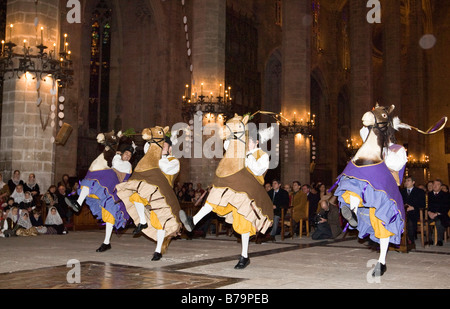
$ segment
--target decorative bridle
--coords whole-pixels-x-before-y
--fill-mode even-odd
[[[373,111],[376,109],[370,110],[373,115],[375,120],[375,124],[367,127],[369,130],[376,129],[381,133],[384,140],[383,141],[383,145],[384,143],[387,147],[387,142],[389,139],[390,130],[389,129],[391,125],[392,127],[392,118],[389,114],[388,110],[384,107],[377,107],[380,108],[386,113],[387,117],[386,121],[379,121],[375,112]],[[383,157],[383,146],[381,146],[381,157]]]
[[[155,144],[162,149],[163,149],[163,147],[165,139],[164,137],[162,138],[156,138],[153,136],[153,132],[154,131],[150,130],[151,135],[151,139],[147,141],[150,145],[151,147],[151,144]],[[163,142],[162,145],[159,143]]]
[[[243,125],[244,129],[243,131],[238,131],[234,132],[226,123],[226,128],[229,130],[230,134],[227,140],[237,140],[245,144],[246,144],[245,137],[246,132],[245,125],[242,121],[238,121],[241,122],[239,123]]]

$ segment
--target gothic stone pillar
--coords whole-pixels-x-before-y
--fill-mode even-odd
[[[291,120],[296,116],[296,121],[303,117],[305,120],[310,109],[310,74],[311,70],[310,29],[312,19],[310,1],[302,0],[284,0],[283,5],[282,60],[282,97],[281,110],[284,116]],[[302,183],[310,183],[310,149],[309,140],[303,136],[285,136],[280,143],[280,158],[282,162],[281,180],[283,184],[291,184],[292,181],[298,180]]]
[[[52,83],[50,78],[40,82],[39,95],[37,89],[37,80],[30,74],[19,74],[20,80],[16,77],[10,78],[8,72],[4,82],[1,140],[0,151],[0,169],[4,174],[4,180],[10,179],[12,172],[17,169],[21,171],[21,178],[26,182],[30,173],[35,173],[37,182],[44,192],[54,181],[55,149],[53,141],[57,124],[57,117],[55,117],[55,124],[52,128],[51,109],[52,99],[58,97],[51,94]],[[40,41],[40,26],[45,28],[44,43],[48,46],[53,46],[58,37],[58,19],[59,9],[57,0],[39,0],[37,7],[34,0],[8,1],[7,14],[7,25],[13,24],[12,41],[18,45],[15,49],[17,53],[22,47],[25,38],[35,54]],[[38,95],[43,99],[39,108],[37,105]],[[38,20],[38,27],[34,26],[36,16]],[[9,31],[7,31],[7,41],[9,41]]]
[[[225,87],[225,55],[226,33],[226,0],[193,0],[193,19],[188,21],[188,26],[192,27],[192,58],[193,71],[192,76],[191,92],[197,97],[201,95],[202,89],[205,96],[210,96],[211,92],[215,98],[218,96],[219,92],[224,93]],[[190,180],[195,184],[199,182],[203,184],[203,189],[210,185],[214,177],[215,172],[219,159],[207,159],[204,154],[195,153],[193,148],[192,153],[193,158],[190,161]],[[208,120],[204,120],[203,125],[207,124]],[[203,143],[207,137],[203,136]],[[201,154],[201,158],[197,157]]]

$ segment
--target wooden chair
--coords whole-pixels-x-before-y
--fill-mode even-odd
[[[426,243],[425,239],[425,235],[428,239],[428,228],[427,221],[425,215],[426,210],[424,209],[420,209],[419,212],[419,220],[417,224],[421,237],[421,244],[423,248],[425,247],[425,243]]]
[[[288,237],[289,235],[293,238],[294,231],[293,230],[293,225],[292,210],[292,206],[291,206],[287,209],[282,208],[281,213],[280,223],[281,225],[281,239],[283,242],[286,236],[285,234],[286,228],[290,231],[289,232]]]
[[[305,233],[305,234],[308,238],[310,233],[309,218],[309,205],[307,205],[305,213],[301,216],[300,215],[299,226],[299,238],[302,238],[303,233]],[[292,228],[292,238],[293,238],[295,233],[294,228],[293,226]],[[292,217],[294,214],[295,209],[292,209]],[[303,232],[304,228],[303,229],[304,225],[305,222],[305,232]]]

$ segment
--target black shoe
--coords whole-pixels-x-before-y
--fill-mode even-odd
[[[139,223],[135,229],[134,228],[133,235],[137,235],[138,234],[143,230],[147,228],[148,228],[148,224],[147,223],[143,225]]]
[[[103,243],[102,244],[96,251],[97,252],[103,252],[111,249],[111,245],[109,244],[107,245]]]
[[[248,258],[244,258],[242,255],[239,260],[239,261],[234,268],[237,269],[243,269],[247,267],[250,263],[250,259]]]
[[[356,215],[350,208],[346,206],[342,206],[341,209],[341,213],[344,219],[346,219],[351,227],[356,228],[358,224]]]
[[[81,207],[81,205],[79,205],[77,201],[72,201],[66,197],[65,198],[65,203],[72,209],[77,213],[80,211]]]
[[[437,241],[436,246],[443,246],[443,242],[441,241]]]
[[[188,232],[192,232],[193,231],[195,226],[193,222],[193,218],[189,216],[188,217],[184,210],[180,210],[179,215],[181,221],[185,227]]]
[[[386,265],[379,262],[378,262],[372,274],[372,277],[379,277],[383,275],[386,271],[387,269]]]
[[[151,260],[153,261],[157,261],[161,259],[162,258],[162,254],[157,252],[154,252],[154,254]]]

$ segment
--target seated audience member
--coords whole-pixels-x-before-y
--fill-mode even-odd
[[[437,236],[437,242],[435,245],[439,246],[443,245],[444,234],[446,229],[450,224],[450,220],[448,215],[449,209],[449,193],[442,191],[442,181],[437,179],[433,182],[432,191],[428,193],[428,215],[430,220],[436,224]],[[428,242],[432,243],[431,238]]]
[[[20,172],[19,170],[15,170],[12,177],[8,182],[9,191],[12,193],[15,190],[16,186],[20,184],[23,185],[24,183],[20,178]]]
[[[57,187],[59,188],[61,185],[65,187],[66,192],[66,196],[67,195],[71,192],[72,188],[69,182],[70,177],[69,176],[68,174],[64,174],[62,177],[62,179],[59,183],[58,181]]]
[[[9,208],[7,209],[11,209],[14,203],[15,203],[14,198],[10,197],[8,198],[6,203],[2,205],[2,207],[4,210],[7,206]]]
[[[299,181],[294,181],[292,184],[291,200],[291,204],[293,208],[293,212],[292,215],[293,219],[296,224],[295,227],[295,231],[298,231],[298,224],[300,220],[304,220],[304,219],[308,220],[307,211],[308,213],[308,203],[307,196],[301,189],[301,185]]]
[[[57,204],[58,200],[56,194],[56,187],[55,185],[51,185],[48,189],[46,193],[43,195],[41,199],[46,203],[47,209]]]
[[[25,197],[25,195],[23,190],[23,186],[24,185],[20,184],[16,186],[13,192],[10,197],[14,198],[14,201],[19,204],[24,201]]]
[[[46,225],[48,232],[46,233],[51,234],[67,234],[67,230],[66,230],[62,219],[59,213],[56,208],[56,207],[52,206],[48,211],[48,213],[45,222],[45,227]]]
[[[19,227],[18,228],[16,232],[17,237],[18,236],[37,236],[38,234],[37,230],[32,224],[30,220],[28,211],[24,210],[21,210],[20,213],[18,223],[17,223]]]
[[[36,205],[32,196],[31,192],[26,192],[24,193],[25,197],[24,200],[19,204],[19,208],[27,210],[30,214],[32,210],[36,208]]]
[[[420,218],[420,211],[425,208],[426,203],[424,190],[420,189],[415,186],[415,179],[411,176],[407,176],[404,182],[404,187],[401,191],[401,193],[405,209],[406,209],[408,241],[410,243],[414,243],[417,236],[417,224]]]
[[[19,217],[19,208],[16,206],[12,206],[14,207],[11,207],[1,228],[2,234],[3,232],[4,237],[9,237],[16,236],[16,231],[19,227],[18,223]]]
[[[318,193],[313,193],[317,190],[313,190],[311,186],[307,184],[303,184],[305,185],[302,185],[302,190],[307,196],[307,197],[309,204],[309,217],[310,225],[314,225],[314,220],[317,213],[318,207],[318,203],[320,199],[320,197]]]
[[[4,215],[4,212],[2,208],[0,208],[0,237],[4,237],[2,230],[2,229],[4,222],[6,219]]]
[[[30,192],[32,197],[34,198],[39,196],[40,194],[40,190],[39,186],[36,182],[35,174],[33,173],[31,173],[28,178],[28,181],[24,183],[23,190],[24,188],[24,192]]]
[[[9,187],[7,184],[8,183],[3,182],[3,176],[0,172],[0,206],[1,206],[6,203],[7,200],[10,194]]]

